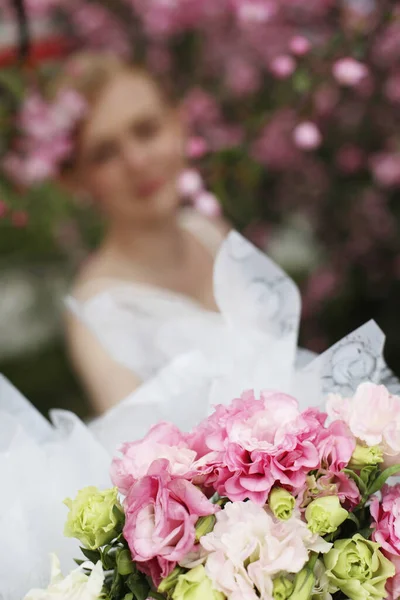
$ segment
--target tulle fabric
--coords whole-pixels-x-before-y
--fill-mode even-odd
[[[81,556],[76,540],[64,538],[63,533],[67,510],[63,503],[65,497],[74,496],[79,489],[88,485],[110,486],[109,470],[110,456],[82,422],[74,414],[63,411],[53,411],[51,424],[40,415],[4,378],[0,376],[0,587],[0,600],[21,600],[32,587],[46,587],[49,581],[50,553],[56,552],[66,573],[74,566],[73,558]]]

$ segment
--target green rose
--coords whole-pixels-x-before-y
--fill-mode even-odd
[[[306,510],[305,515],[308,525],[308,527],[312,533],[318,534],[323,536],[329,533],[333,533],[346,519],[348,515],[347,511],[343,509],[337,496],[327,496],[316,499],[309,504]]]
[[[353,453],[349,464],[349,468],[355,470],[360,470],[367,466],[374,466],[379,464],[383,462],[383,453],[379,446],[365,447],[361,445],[357,444],[355,449]]]
[[[282,488],[273,488],[269,496],[268,502],[270,509],[274,515],[276,517],[281,520],[288,520],[292,516],[293,510],[295,506],[295,498],[286,490]]]
[[[203,565],[199,565],[186,573],[179,576],[178,582],[172,595],[172,600],[225,600],[225,595],[218,591],[213,588],[211,580],[207,576]]]
[[[72,500],[68,498],[64,502],[69,509],[67,520],[64,532],[64,536],[76,538],[87,548],[95,550],[109,543],[122,532],[123,520],[123,510],[117,499],[118,492],[117,488],[101,491],[94,487],[88,487],[79,491],[76,498]]]
[[[349,539],[337,540],[332,549],[323,557],[331,593],[341,590],[350,600],[381,600],[387,596],[385,589],[387,579],[393,577],[395,573],[394,565],[385,557],[379,549],[379,544],[364,539],[359,533]]]
[[[293,582],[286,578],[282,576],[280,576],[273,581],[273,596],[274,600],[287,600],[291,596],[293,589]]]

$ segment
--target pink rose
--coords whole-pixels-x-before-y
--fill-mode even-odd
[[[385,467],[396,464],[400,462],[400,397],[391,394],[385,386],[371,383],[365,383],[360,385],[352,398],[343,398],[338,395],[330,395],[327,402],[327,410],[330,417],[344,421],[349,427],[354,436],[369,446],[379,445],[383,451]]]
[[[373,500],[370,507],[371,514],[374,520],[373,525],[375,529],[372,536],[374,541],[380,544],[385,553],[394,554],[400,557],[400,483],[392,487],[385,485],[382,490],[382,498],[381,502],[376,496]]]
[[[258,401],[252,392],[246,392],[240,399],[236,399],[228,406],[218,406],[214,414],[197,428],[190,439],[190,444],[198,453],[197,471],[204,476],[202,481],[206,487],[213,486],[220,495],[224,495],[234,501],[240,501],[247,498],[258,504],[265,504],[272,486],[276,483],[286,486],[293,490],[301,489],[310,470],[319,468],[320,462],[316,441],[318,432],[321,427],[321,420],[316,417],[317,411],[310,411],[300,414],[296,400],[285,394],[274,392],[264,392]]]
[[[163,459],[159,461],[165,467],[157,470],[155,475],[150,468],[149,475],[138,481],[130,490],[124,504],[126,518],[124,530],[124,536],[127,541],[132,554],[133,560],[138,562],[141,570],[152,577],[157,586],[161,579],[169,575],[179,561],[193,549],[195,538],[195,525],[199,517],[214,514],[219,508],[211,503],[202,492],[187,480],[180,478],[172,478],[168,473],[168,461]]]
[[[130,489],[138,480],[147,475],[152,464],[160,459],[165,459],[164,467],[171,476],[183,477],[187,475],[196,456],[195,452],[188,448],[184,436],[176,426],[162,422],[151,428],[148,434],[140,441],[124,444],[118,448],[123,457],[114,457],[111,468],[111,478],[114,484],[122,494],[127,495]]]

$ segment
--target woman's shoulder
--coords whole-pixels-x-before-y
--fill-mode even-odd
[[[231,228],[226,220],[222,217],[216,217],[210,218],[191,208],[184,208],[180,214],[181,225],[192,232],[191,233],[201,241],[211,252],[214,257],[217,253],[221,244],[228,234]]]
[[[72,284],[70,292],[70,296],[79,302],[85,302],[95,295],[109,288],[113,278],[113,270],[109,260],[100,250],[89,256],[81,266]]]

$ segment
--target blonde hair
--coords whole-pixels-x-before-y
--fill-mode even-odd
[[[126,61],[114,54],[107,53],[85,51],[72,55],[64,65],[63,71],[59,77],[56,77],[50,89],[50,95],[55,96],[61,89],[71,89],[76,91],[86,100],[89,105],[94,104],[104,89],[115,76],[119,74],[129,73],[146,78],[151,81],[156,85],[167,102],[173,103],[173,100],[164,83],[151,73],[144,67]]]

